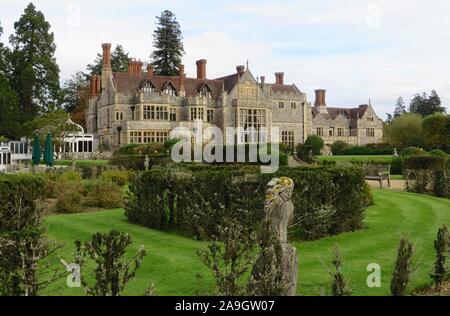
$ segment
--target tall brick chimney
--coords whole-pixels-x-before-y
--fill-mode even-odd
[[[180,64],[179,67],[179,91],[185,91],[185,66],[182,64]]]
[[[103,57],[102,59],[103,63],[103,67],[111,67],[111,44],[109,43],[106,43],[102,44],[103,53]]]
[[[143,62],[139,60],[140,61],[136,61],[136,71],[135,69],[136,73],[134,74],[138,75],[141,75],[142,73]]]
[[[319,90],[315,90],[316,97],[314,106],[326,106],[326,90],[324,89],[317,89]]]
[[[206,79],[206,68],[207,60],[205,59],[201,59],[196,62],[197,68],[197,79]]]
[[[245,67],[244,65],[240,65],[236,67],[237,73],[239,76],[240,78],[245,72]]]
[[[101,80],[100,76],[96,75],[96,80],[95,85],[96,95],[99,95],[101,92],[102,87],[101,84]]]
[[[90,93],[91,97],[97,96],[96,95],[96,78],[97,74],[96,76],[95,74],[90,77]]]
[[[260,77],[261,81],[261,88],[264,88],[265,82],[265,76],[262,76]]]
[[[276,84],[279,85],[284,85],[284,72],[278,72],[276,73],[275,74],[276,80]]]

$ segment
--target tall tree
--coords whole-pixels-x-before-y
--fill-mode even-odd
[[[71,76],[71,79],[65,81],[62,91],[63,93],[63,101],[62,106],[67,112],[71,112],[82,102],[83,94],[82,94],[85,90],[85,88],[88,84],[85,74],[81,72],[78,72]]]
[[[428,116],[437,113],[445,113],[446,109],[441,104],[441,100],[436,91],[434,89],[429,97],[425,92],[422,95],[418,94],[415,95],[410,104],[410,112],[413,113],[419,114],[423,116]]]
[[[24,11],[24,13],[14,25],[15,33],[9,37],[13,49],[11,55],[12,71],[11,86],[18,94],[25,120],[31,119],[40,113],[49,109],[56,108],[60,102],[59,68],[56,62],[55,55],[56,46],[54,42],[54,35],[50,30],[50,25],[45,19],[44,15],[41,11],[37,11],[34,5],[31,2]]]
[[[153,42],[154,50],[151,56],[152,62],[156,73],[162,75],[174,76],[178,74],[178,68],[181,63],[181,59],[184,53],[184,49],[182,41],[182,34],[180,26],[176,19],[175,15],[170,10],[165,10],[160,17],[157,17],[156,28],[153,35]]]
[[[111,66],[113,72],[127,72],[128,70],[129,53],[125,51],[122,45],[117,45],[114,50],[111,54]],[[87,64],[87,70],[89,71],[89,75],[96,74],[101,74],[102,66],[102,54],[98,54],[93,64]]]
[[[396,102],[396,105],[394,111],[394,117],[397,117],[402,115],[406,113],[407,113],[406,107],[404,101],[402,97],[399,97]]]
[[[412,146],[419,147],[425,147],[425,142],[424,133],[422,127],[423,118],[419,115],[415,114],[405,114],[401,116],[394,119],[393,122],[385,126],[384,134],[384,138],[386,142],[394,146],[399,148],[403,148]]]

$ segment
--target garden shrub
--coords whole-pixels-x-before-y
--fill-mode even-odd
[[[314,156],[314,147],[311,145],[307,145],[299,144],[296,149],[297,153],[297,157],[303,161],[308,163],[312,163],[316,161],[315,157]],[[310,155],[310,153],[311,151],[312,155]]]
[[[1,200],[0,207],[2,207],[2,204],[6,204],[6,201],[11,201],[16,198],[20,192],[20,196],[26,196],[33,200],[39,199],[45,197],[45,192],[43,189],[44,185],[44,181],[43,177],[39,175],[29,174],[21,174],[19,175],[0,175],[0,202]]]
[[[123,189],[115,183],[102,180],[97,180],[89,183],[85,186],[86,193],[86,197],[84,203],[85,206],[111,209],[112,208],[119,208],[123,206]]]
[[[413,156],[426,155],[426,151],[423,150],[423,149],[416,147],[408,147],[400,151],[400,156],[404,157],[407,156]]]
[[[390,163],[391,167],[390,171],[392,175],[401,175],[402,173],[402,165],[403,161],[401,157],[394,157]]]
[[[113,155],[109,163],[114,166],[124,169],[137,171],[141,171],[145,170],[145,161],[146,155]],[[148,155],[149,161],[149,167],[151,168],[157,165],[161,165],[172,162],[170,156],[163,154],[159,154],[155,155]]]
[[[81,211],[82,201],[83,197],[79,190],[73,188],[70,190],[63,190],[58,194],[55,209],[56,212],[64,214],[76,213]]]
[[[310,135],[306,140],[304,144],[305,145],[314,147],[313,148],[313,152],[315,156],[321,155],[321,152],[324,146],[324,142],[322,138],[320,136],[316,135]]]
[[[429,154],[433,156],[439,156],[447,158],[448,156],[444,151],[437,149],[435,149],[429,152]]]
[[[349,146],[349,144],[343,141],[335,141],[331,146],[331,150],[334,156],[335,155],[340,155],[341,150]]]
[[[108,182],[112,182],[116,184],[121,187],[125,186],[127,184],[132,180],[134,176],[134,172],[130,170],[108,170],[101,173],[100,179]]]
[[[268,182],[275,176],[287,176],[294,180],[295,186],[292,198],[295,207],[293,233],[304,239],[310,240],[337,233],[359,229],[362,225],[363,211],[370,198],[365,187],[364,175],[361,168],[282,168],[275,174],[258,174],[255,168],[210,168],[200,167],[194,172],[188,169],[161,168],[142,173],[130,184],[128,197],[125,202],[126,215],[131,222],[142,224],[149,227],[163,230],[168,229],[175,229],[197,238],[206,238],[215,235],[225,216],[239,218],[243,224],[253,229],[264,217],[264,193]],[[241,211],[244,207],[251,211],[248,216],[244,216]]]
[[[394,151],[394,149],[390,147],[375,147],[367,145],[368,146],[349,146],[344,148],[339,151],[339,155],[346,155],[344,156],[353,155],[392,155]]]
[[[403,163],[403,172],[406,179],[407,190],[411,192],[422,193],[430,193],[436,196],[443,197],[450,197],[450,187],[449,189],[450,178],[449,167],[446,158],[439,156],[434,156],[429,155],[425,156],[411,156],[405,159]]]

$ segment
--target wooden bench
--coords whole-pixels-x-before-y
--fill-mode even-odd
[[[380,188],[383,188],[383,182],[385,179],[388,183],[388,187],[391,187],[390,180],[390,165],[365,165],[364,167],[365,175],[365,179],[368,180],[374,180],[379,181],[380,185]]]

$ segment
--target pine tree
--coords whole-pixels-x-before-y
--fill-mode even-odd
[[[436,91],[434,89],[429,97],[425,92],[421,95],[416,93],[415,97],[411,100],[410,107],[410,112],[413,113],[419,114],[423,116],[427,116],[432,115],[436,113],[445,113],[446,109],[441,104],[441,100]]]
[[[394,118],[402,115],[406,113],[407,113],[406,108],[404,101],[402,97],[400,97],[397,99],[396,106],[394,112]]]
[[[179,23],[178,23],[174,14],[171,11],[167,10],[162,12],[160,17],[156,17],[157,21],[156,23],[157,27],[153,35],[154,40],[153,43],[155,49],[151,55],[152,63],[157,74],[163,75],[174,76],[178,74],[178,68],[181,63],[181,59],[184,53],[184,49],[182,41],[182,34]]]
[[[84,95],[83,93],[88,84],[85,76],[82,72],[78,72],[72,75],[71,79],[65,81],[63,88],[63,108],[68,112],[72,112],[82,101]]]
[[[59,105],[60,97],[59,74],[59,68],[56,62],[55,55],[56,46],[54,42],[54,34],[50,32],[50,25],[45,19],[44,15],[41,11],[37,11],[34,5],[31,2],[24,11],[24,13],[14,25],[15,30],[15,34],[11,35],[10,40],[13,50],[11,55],[12,71],[11,86],[16,92],[20,99],[21,109],[24,115],[25,120],[31,119],[40,113],[49,109],[55,108]]]
[[[129,53],[125,51],[122,45],[117,45],[114,50],[111,54],[111,66],[113,72],[127,72],[128,70]],[[93,74],[101,74],[102,66],[102,54],[98,54],[93,64],[88,64],[87,69],[89,72],[89,76]]]

